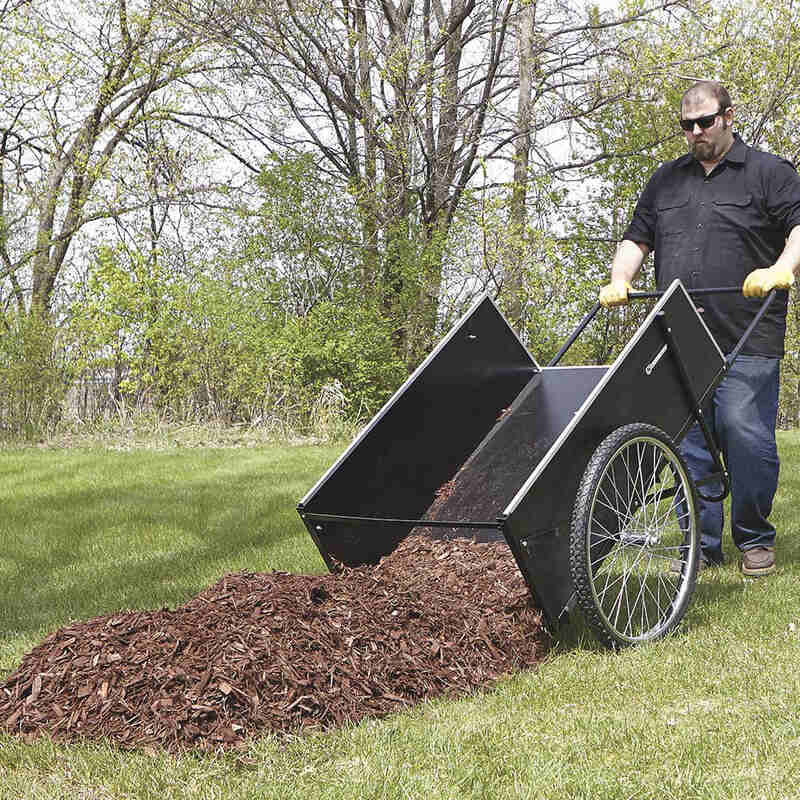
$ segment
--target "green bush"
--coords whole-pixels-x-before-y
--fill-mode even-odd
[[[106,250],[100,253],[83,297],[72,309],[70,329],[86,383],[105,393],[105,402],[92,405],[98,414],[107,416],[110,397],[115,417],[143,411],[176,421],[208,421],[277,426],[284,430],[330,430],[334,422],[363,420],[370,417],[405,377],[406,369],[394,352],[391,326],[378,311],[357,299],[317,303],[307,315],[295,318],[272,299],[228,276],[184,278],[158,271],[159,267]]]
[[[57,345],[57,331],[52,323],[37,313],[10,313],[0,316],[0,435],[4,438],[30,440],[48,435],[60,419],[64,399],[73,378],[66,358]]]
[[[114,382],[109,391],[117,405],[116,411],[151,411],[183,421],[215,419],[223,422],[256,421],[274,401],[274,365],[269,345],[280,323],[256,296],[229,282],[200,276],[193,280],[169,276],[151,264],[125,263],[114,254],[101,254],[84,298],[72,308],[71,331],[80,350],[85,374],[102,377],[100,383]]]
[[[340,392],[343,410],[350,418],[365,419],[371,417],[408,375],[405,366],[393,347],[391,326],[377,309],[352,302],[318,304],[306,317],[291,319],[282,330],[276,341],[276,358],[281,365],[282,375],[301,407],[311,413],[325,397]]]

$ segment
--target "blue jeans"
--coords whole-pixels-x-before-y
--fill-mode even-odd
[[[742,551],[759,546],[774,546],[775,528],[767,521],[777,487],[779,468],[775,431],[777,417],[780,363],[778,358],[740,355],[704,407],[704,417],[722,452],[731,479],[731,530],[734,543]],[[723,503],[699,500],[699,512],[702,553],[713,562],[722,562]],[[714,472],[713,462],[700,427],[696,422],[681,442],[680,447],[692,477],[696,481]],[[697,488],[704,495],[718,495],[721,490],[721,481],[716,481]]]

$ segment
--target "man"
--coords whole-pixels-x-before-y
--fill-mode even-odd
[[[717,82],[701,81],[689,88],[682,98],[679,120],[691,152],[658,168],[647,184],[612,262],[610,283],[600,291],[600,302],[607,307],[626,303],[632,282],[651,250],[655,253],[654,267],[658,289],[663,290],[678,276],[688,289],[742,285],[743,293],[704,296],[700,313],[723,351],[729,354],[761,306],[761,300],[772,288],[789,289],[800,264],[800,178],[790,162],[747,146],[733,130],[734,109],[727,90]],[[733,541],[742,553],[741,570],[747,576],[763,576],[775,570],[775,529],[768,521],[777,484],[779,466],[775,436],[779,382],[779,361],[783,353],[788,294],[780,291],[703,411],[707,423],[720,445],[731,480],[731,529]],[[722,563],[723,504],[700,501],[701,569]],[[715,471],[701,429],[695,424],[681,443],[681,450],[695,481]],[[705,494],[715,493],[712,483],[702,488]]]

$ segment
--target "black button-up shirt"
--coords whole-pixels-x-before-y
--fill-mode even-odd
[[[638,202],[631,222],[622,238],[647,245],[654,252],[657,287],[663,291],[677,276],[688,289],[739,286],[753,269],[771,266],[778,258],[793,227],[800,224],[800,177],[790,162],[748,146],[736,134],[733,146],[708,176],[699,162],[690,154],[664,164],[652,176]],[[738,294],[720,294],[699,298],[697,304],[703,308],[703,318],[723,351],[727,353],[732,350],[763,301]],[[742,353],[772,356],[783,356],[787,301],[787,293],[779,292],[767,313],[742,349]]]

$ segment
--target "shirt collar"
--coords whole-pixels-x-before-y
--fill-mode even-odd
[[[738,164],[745,164],[746,156],[747,147],[741,138],[738,133],[734,133],[734,141],[732,146],[723,159]]]

